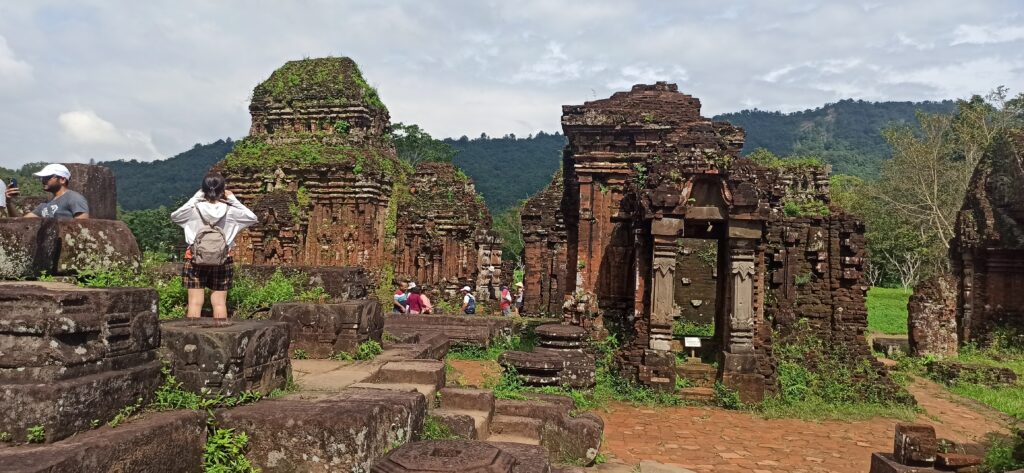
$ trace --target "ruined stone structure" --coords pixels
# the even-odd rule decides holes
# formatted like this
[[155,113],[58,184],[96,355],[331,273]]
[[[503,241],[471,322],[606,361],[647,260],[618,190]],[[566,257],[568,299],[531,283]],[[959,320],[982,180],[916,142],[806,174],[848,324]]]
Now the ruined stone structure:
[[568,236],[564,221],[563,198],[564,193],[563,176],[560,170],[555,176],[551,184],[526,202],[521,213],[521,221],[524,244],[524,260],[535,264],[524,275],[524,311],[529,314],[561,314],[564,300],[574,286],[574,281],[567,281],[567,253]]
[[477,193],[471,180],[452,164],[427,162],[418,164],[409,182],[408,197],[398,203],[396,260],[395,273],[426,286],[432,294],[454,296],[461,287],[468,285],[477,289],[478,294],[486,300],[498,294],[501,274],[501,240],[490,231],[491,217],[483,201]]
[[[252,123],[250,133],[215,169],[226,175],[234,192],[256,212],[260,223],[242,232],[236,240],[235,260],[244,264],[298,266],[363,266],[376,274],[410,278],[448,289],[469,285],[488,288],[500,281],[500,255],[500,240],[486,232],[491,220],[481,202],[476,201],[472,184],[451,165],[425,164],[416,172],[398,158],[389,134],[389,112],[350,58],[317,58],[288,62],[255,88],[250,108]],[[482,297],[490,292],[478,290]]]
[[[534,240],[527,243],[526,281],[542,281],[554,273],[550,268],[566,268],[561,280],[575,283],[564,291],[568,318],[600,335],[605,329],[624,335],[619,360],[623,375],[666,390],[674,387],[673,323],[696,305],[703,307],[694,317],[712,313],[720,381],[739,391],[744,401],[755,401],[776,387],[774,360],[771,351],[771,329],[792,330],[801,318],[814,333],[857,359],[871,359],[863,333],[866,327],[863,226],[852,217],[828,209],[828,167],[811,163],[756,163],[738,156],[743,144],[743,130],[701,117],[698,99],[678,92],[674,84],[639,85],[606,99],[563,108],[562,125],[569,142],[564,154],[560,221],[548,223],[547,235],[556,235],[563,224],[567,242],[545,251],[537,211],[524,212],[524,232]],[[681,250],[696,242],[703,239],[714,267],[702,273],[687,266]],[[538,208],[556,209],[551,187],[533,199]],[[693,296],[684,291],[696,281],[706,285]],[[526,303],[551,307],[550,296]]]
[[384,328],[384,317],[380,304],[374,300],[360,300],[338,303],[323,304],[311,303],[281,303],[273,305],[270,319],[288,323],[291,335],[291,351],[302,350],[312,358],[328,358],[335,354],[342,352],[355,355],[360,344],[372,340],[380,343]]
[[589,388],[594,386],[596,379],[596,362],[591,350],[589,332],[580,326],[556,324],[546,324],[535,328],[539,346],[528,352],[508,351],[501,354],[498,361],[504,367],[513,371],[524,384],[535,386],[566,386],[572,388]]
[[105,423],[125,406],[149,399],[161,381],[157,350],[160,340],[156,309],[157,295],[155,290],[130,288],[90,289],[59,283],[0,282],[0,370],[0,432],[5,432],[17,441],[25,441],[31,427],[39,428],[46,442],[56,441],[91,428],[94,418]]
[[960,343],[986,341],[993,329],[1002,327],[1017,330],[1024,328],[1024,249],[1024,151],[1024,131],[1013,131],[997,137],[974,171],[965,200],[957,218],[954,238],[950,246],[951,261],[957,284],[956,318]]
[[957,448],[951,448],[952,442],[942,439],[945,449],[939,447],[940,443],[933,426],[924,424],[897,423],[895,430],[892,453],[877,452],[872,454],[869,473],[888,473],[907,472],[924,473],[981,471],[979,467],[983,461],[982,457],[957,451]]
[[909,353],[915,356],[933,355],[940,357],[955,356],[958,351],[958,342],[956,316],[957,282],[950,274],[940,274],[918,284],[908,302],[908,337]]
[[82,269],[121,266],[137,269],[141,261],[141,252],[131,231],[123,222],[114,220],[71,220],[14,218],[10,219],[0,219],[0,279],[35,278],[44,273],[50,275],[73,275]]

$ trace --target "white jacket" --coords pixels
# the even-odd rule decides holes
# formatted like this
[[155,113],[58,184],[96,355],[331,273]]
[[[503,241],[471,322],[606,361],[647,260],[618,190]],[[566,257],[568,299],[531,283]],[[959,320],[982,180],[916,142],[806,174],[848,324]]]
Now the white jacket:
[[171,221],[183,228],[186,241],[189,245],[193,244],[197,233],[204,225],[198,210],[207,221],[222,229],[229,247],[233,244],[234,239],[241,230],[256,223],[257,216],[234,196],[227,198],[227,203],[221,202],[211,203],[205,200],[202,191],[198,191],[188,202],[171,214]]

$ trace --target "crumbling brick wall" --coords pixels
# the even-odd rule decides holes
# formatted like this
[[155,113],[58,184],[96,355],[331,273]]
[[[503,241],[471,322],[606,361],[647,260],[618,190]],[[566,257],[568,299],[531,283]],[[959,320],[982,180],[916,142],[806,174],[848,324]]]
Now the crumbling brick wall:
[[558,171],[549,185],[526,202],[521,213],[521,220],[524,244],[524,309],[529,314],[561,314],[564,299],[574,285],[572,281],[567,281],[567,234],[562,208],[565,189],[562,172]]

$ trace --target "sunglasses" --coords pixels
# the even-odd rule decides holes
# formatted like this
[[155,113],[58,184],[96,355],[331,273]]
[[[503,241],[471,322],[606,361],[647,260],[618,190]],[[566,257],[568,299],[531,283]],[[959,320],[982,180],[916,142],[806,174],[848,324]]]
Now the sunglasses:
[[52,179],[58,176],[54,175],[49,175],[51,176],[40,177],[40,181],[43,183],[47,183],[48,182]]

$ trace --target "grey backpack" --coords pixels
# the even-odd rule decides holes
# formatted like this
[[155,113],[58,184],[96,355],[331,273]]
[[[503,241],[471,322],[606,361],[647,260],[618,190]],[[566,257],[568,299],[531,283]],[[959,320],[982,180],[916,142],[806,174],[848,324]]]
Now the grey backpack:
[[202,266],[218,266],[222,265],[226,262],[228,255],[228,246],[226,238],[221,228],[217,227],[212,223],[206,220],[196,205],[196,211],[204,225],[197,233],[192,248],[192,264]]

